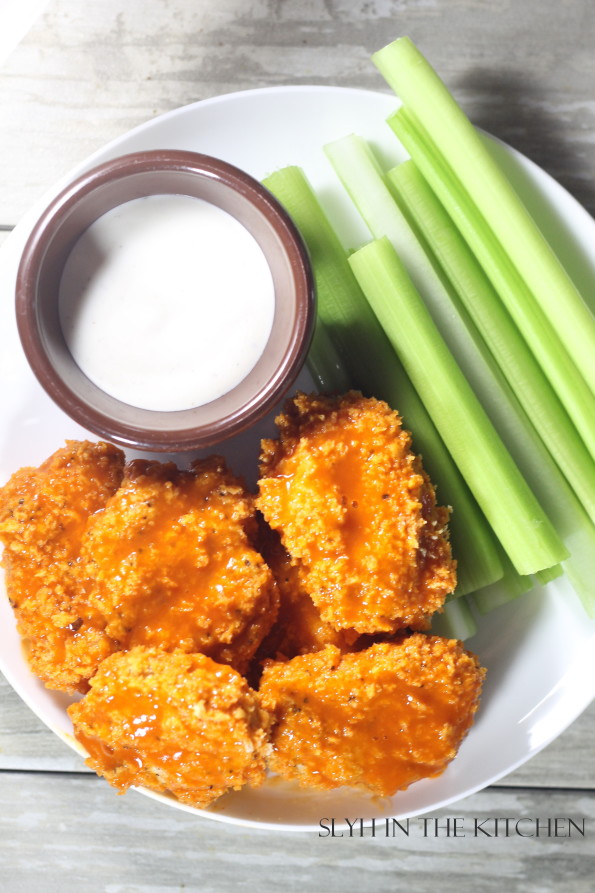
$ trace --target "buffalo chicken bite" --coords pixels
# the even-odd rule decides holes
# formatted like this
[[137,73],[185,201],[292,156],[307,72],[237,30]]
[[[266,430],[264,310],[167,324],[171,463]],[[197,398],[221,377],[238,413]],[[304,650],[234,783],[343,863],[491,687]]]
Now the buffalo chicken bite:
[[484,672],[475,656],[464,650],[460,642],[417,633],[397,641],[376,644],[361,652],[344,654],[332,645],[316,653],[296,657],[289,662],[266,662],[260,685],[261,704],[274,715],[270,767],[280,775],[316,789],[332,789],[343,785],[360,786],[379,796],[390,796],[423,778],[439,775],[455,756],[477,710]]
[[241,482],[228,471],[222,459],[215,457],[197,462],[190,471],[179,470],[175,465],[137,460],[128,465],[121,487],[87,529],[80,554],[95,582],[91,598],[96,609],[106,618],[106,630],[122,650],[138,645],[158,646],[165,650],[200,651],[243,672],[275,618],[278,605],[278,592],[272,573],[258,552],[251,546],[247,531],[254,522],[253,501]]
[[142,785],[156,791],[169,793],[182,802],[202,809],[227,792],[247,785],[258,786],[264,781],[270,717],[260,706],[256,695],[241,676],[229,666],[217,664],[205,655],[163,651],[138,645],[129,652],[118,652],[106,659],[90,683],[90,690],[81,701],[68,707],[77,739],[89,753],[87,764],[123,793],[132,785]]
[[279,439],[263,441],[257,505],[269,524],[280,533],[283,544],[293,560],[300,562],[304,569],[304,586],[325,620],[337,629],[353,628],[360,633],[393,633],[404,627],[427,628],[430,615],[441,608],[447,595],[456,587],[456,575],[447,532],[448,510],[436,506],[434,489],[422,467],[420,459],[410,451],[410,434],[402,429],[399,415],[382,402],[353,391],[340,398],[300,394],[287,404],[285,412],[276,420],[280,430]]
[[268,658],[289,659],[297,655],[321,650],[326,644],[334,644],[342,650],[351,650],[360,637],[354,630],[345,629],[337,630],[322,618],[306,589],[304,582],[305,572],[299,561],[292,560],[283,546],[277,533],[263,524],[257,542],[258,548],[272,571],[278,586],[280,601],[277,619],[269,634],[264,639],[256,655],[258,661]]
[[89,595],[92,583],[79,559],[80,546],[90,519],[116,491],[122,478],[124,463],[124,452],[108,444],[70,441],[37,468],[24,468],[17,471],[0,491],[0,539],[4,545],[3,560],[8,595],[16,614],[19,632],[24,639],[32,669],[48,687],[69,692],[85,689],[88,678],[94,673],[100,661],[113,651],[114,644],[106,633],[104,619],[91,603]]

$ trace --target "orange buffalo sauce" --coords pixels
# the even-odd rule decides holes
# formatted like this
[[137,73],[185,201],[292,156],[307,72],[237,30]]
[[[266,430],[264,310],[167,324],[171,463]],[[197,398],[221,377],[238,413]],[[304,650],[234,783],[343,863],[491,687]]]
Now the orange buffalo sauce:
[[344,785],[360,785],[380,796],[391,795],[418,780],[440,774],[456,754],[477,709],[484,672],[475,658],[454,641],[416,634],[397,642],[376,644],[365,651],[343,655],[333,645],[316,654],[303,655],[285,663],[269,663],[264,672],[260,689],[264,706],[273,713],[276,720],[272,734],[273,754],[270,761],[271,768],[281,775],[324,790]]
[[256,695],[238,673],[229,667],[218,664],[202,654],[188,654],[138,646],[129,651],[115,653],[102,664],[83,700],[68,708],[77,739],[89,753],[88,765],[122,792],[132,785],[144,785],[159,791],[168,791],[184,802],[202,808],[227,791],[247,783],[260,784],[264,779],[269,717],[260,707]]
[[102,512],[97,514],[87,532],[82,553],[94,579],[93,603],[106,618],[106,632],[124,649],[142,645],[202,653],[243,670],[275,618],[278,596],[270,569],[249,542],[246,530],[254,517],[251,499],[241,484],[224,468],[222,460],[212,459],[197,463],[193,471],[183,472],[172,466],[137,461],[128,466],[124,483]]
[[[89,754],[88,765],[101,774],[110,775],[113,783],[122,793],[132,785],[141,784],[147,779],[147,773],[159,780],[159,774],[167,774],[169,786],[180,785],[203,788],[205,777],[212,784],[221,784],[224,780],[216,753],[209,753],[202,749],[195,734],[180,726],[175,741],[170,741],[167,732],[168,712],[178,709],[170,697],[159,703],[156,695],[149,695],[124,687],[96,706],[93,723],[102,730],[98,736],[80,731],[76,736]],[[100,737],[112,722],[119,726],[119,738],[108,741]]]
[[7,592],[16,614],[19,632],[25,641],[28,659],[34,671],[48,687],[70,692],[85,690],[88,679],[112,649],[112,644],[104,632],[104,620],[88,601],[90,583],[85,568],[80,561],[80,547],[89,519],[102,508],[119,486],[123,473],[124,453],[110,444],[69,441],[38,468],[21,468],[0,491],[0,539],[4,547],[2,560],[6,573]]
[[304,583],[323,619],[338,629],[354,629],[361,634],[394,633],[405,627],[427,628],[429,615],[442,607],[447,594],[455,589],[456,575],[447,534],[448,509],[436,505],[434,490],[417,456],[411,452],[411,435],[402,429],[400,416],[385,403],[351,392],[339,398],[298,394],[277,421],[282,431],[278,441],[263,441],[257,506],[271,526],[278,531],[289,554],[305,568]]

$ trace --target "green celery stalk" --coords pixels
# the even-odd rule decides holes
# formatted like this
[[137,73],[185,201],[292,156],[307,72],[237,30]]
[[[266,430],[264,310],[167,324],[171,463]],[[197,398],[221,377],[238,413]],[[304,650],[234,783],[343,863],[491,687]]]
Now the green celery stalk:
[[535,587],[535,583],[531,576],[525,576],[518,574],[510,562],[504,560],[504,575],[500,580],[479,589],[468,596],[469,602],[480,614],[484,615],[530,591]]
[[416,287],[422,294],[445,338],[449,336],[452,326],[458,326],[457,321],[453,321],[449,309],[444,306],[449,300],[444,284],[412,228],[399,207],[385,181],[384,173],[368,143],[359,135],[350,134],[324,146],[324,150],[343,185],[374,238],[388,237],[397,251]]
[[[373,235],[388,237],[429,310],[438,329],[463,374],[471,385],[503,443],[562,540],[566,542],[570,555],[563,564],[587,610],[590,602],[594,575],[595,529],[517,398],[518,386],[513,391],[459,298],[438,274],[439,265],[433,254],[420,241],[386,183],[379,165],[371,149],[361,137],[350,135],[324,147],[329,159]],[[568,464],[583,458],[577,473],[572,469],[573,478],[595,518],[595,468],[567,416],[566,429],[549,431],[550,437],[556,437],[563,449],[565,439],[573,437],[577,448],[570,455]],[[526,353],[524,342],[513,343],[521,353]],[[564,415],[557,417],[553,413],[555,422],[564,422]],[[507,315],[496,297],[497,306]],[[485,329],[491,328],[488,318]],[[553,410],[557,402],[553,396]]]
[[[498,579],[503,570],[493,533],[446,448],[417,393],[408,378],[396,354],[363,294],[348,263],[346,253],[303,171],[299,167],[291,166],[275,172],[264,179],[263,183],[284,206],[296,224],[309,250],[316,284],[318,315],[317,329],[321,327],[336,349],[350,386],[384,400],[401,414],[407,428],[413,432],[414,449],[422,455],[425,468],[436,486],[439,500],[453,507],[450,524],[451,543],[458,562],[457,595],[467,593]],[[318,351],[325,349],[322,338],[314,342],[310,352],[309,365],[322,390],[329,376],[318,377],[316,367],[324,367],[327,359],[318,357]]]
[[409,160],[399,165],[386,175],[397,199],[404,206],[409,217],[417,227],[434,258],[444,272],[474,322],[527,415],[591,518],[595,522],[595,465],[571,421],[484,272],[439,200],[413,161]]
[[363,291],[400,358],[408,375],[426,407],[453,458],[518,573],[531,574],[569,558],[569,553],[512,459],[445,343],[388,238],[384,237],[368,244],[350,256],[349,262]]
[[478,631],[475,619],[466,598],[459,598],[445,603],[443,611],[433,615],[430,634],[463,641],[473,636]]
[[[563,477],[531,427],[518,431],[521,438],[507,436],[506,426],[501,422],[498,426],[505,442],[534,492],[570,551],[570,556],[562,565],[589,614],[593,609],[593,580],[595,576],[595,528],[578,503]],[[421,223],[428,244],[434,248],[458,286],[460,296],[466,298],[465,289],[478,285],[473,266],[468,270],[465,262],[469,257],[466,247],[462,242],[462,251],[457,250],[460,242],[447,238],[453,231],[452,226],[448,229],[444,218],[436,218],[433,213],[436,200],[426,183],[426,190],[416,188],[421,177],[414,169],[410,161],[393,172],[392,181],[400,187],[400,197],[405,200],[412,215]],[[575,484],[587,507],[593,509],[593,465],[587,455],[581,463],[580,455],[576,459],[580,474]],[[504,312],[503,322],[508,322],[508,327],[503,325],[499,331],[501,346],[505,351],[511,343],[520,353],[521,368],[524,368],[527,355],[522,340],[517,344],[514,340],[514,328]],[[500,305],[497,301],[481,308],[484,314],[484,329],[488,336],[491,325],[498,330]],[[515,391],[519,396],[526,382],[522,378]],[[559,424],[554,405],[550,409],[550,416]],[[548,424],[548,406],[544,410],[546,428]],[[547,442],[551,445],[551,432]],[[569,432],[563,432],[566,437],[570,437]]]
[[319,317],[316,320],[314,332],[307,358],[307,366],[320,391],[327,393],[345,393],[350,387],[348,376],[334,343],[331,338],[327,328]]
[[473,126],[435,71],[409,38],[405,37],[391,43],[373,55],[372,60],[391,87],[428,134],[473,201],[523,279],[533,297],[553,324],[570,357],[574,358],[591,389],[595,391],[595,328],[591,314],[581,296],[548,243],[505,176],[484,145]]
[[478,212],[470,198],[444,163],[436,147],[406,108],[402,107],[390,118],[389,123],[450,215],[492,283],[534,356],[573,422],[588,451],[595,459],[595,401],[589,387],[557,336],[555,330],[535,302],[525,283]]
[[[564,571],[563,566],[557,565],[539,572],[531,577],[519,575],[504,555],[504,574],[502,579],[471,594],[467,598],[470,604],[474,606],[481,615],[485,615],[505,604],[534,589],[536,584],[543,586],[561,576]],[[589,615],[593,617],[593,611],[589,610]]]
[[[561,564],[541,571],[534,575],[535,581],[541,585],[545,585],[562,576],[564,572],[564,568]],[[592,583],[591,588],[592,590]]]

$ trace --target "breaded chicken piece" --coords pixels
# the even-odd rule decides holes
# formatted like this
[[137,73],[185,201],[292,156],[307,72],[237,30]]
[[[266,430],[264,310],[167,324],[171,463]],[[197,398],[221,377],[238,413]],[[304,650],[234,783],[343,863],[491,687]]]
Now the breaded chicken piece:
[[116,653],[105,660],[91,681],[91,689],[81,701],[67,708],[77,737],[89,754],[88,765],[123,793],[132,785],[142,785],[156,791],[168,792],[182,802],[202,809],[227,792],[247,785],[258,786],[264,781],[270,717],[260,706],[257,696],[238,673],[229,667],[216,663],[204,655],[162,651],[156,648],[137,646],[130,651]]
[[107,633],[125,650],[137,645],[157,646],[167,650],[200,651],[243,672],[275,618],[278,606],[278,591],[270,569],[250,543],[247,532],[254,523],[253,499],[240,481],[229,472],[221,458],[213,457],[196,463],[191,471],[182,471],[172,464],[137,460],[128,464],[121,486],[102,511],[95,515],[82,538],[81,558],[95,583],[90,597],[95,608],[105,617]]
[[85,689],[87,680],[95,670],[99,662],[113,650],[113,644],[103,630],[104,622],[88,601],[88,581],[79,561],[79,547],[90,516],[102,508],[118,487],[123,473],[124,453],[110,444],[69,441],[38,468],[24,468],[16,472],[0,491],[0,539],[4,545],[3,563],[6,573],[7,593],[16,613],[19,632],[25,639],[32,668],[48,687],[69,692]]
[[448,509],[436,507],[434,489],[418,458],[410,451],[410,434],[402,429],[400,417],[383,402],[352,392],[340,397],[297,394],[277,420],[279,439],[263,441],[257,506],[269,524],[281,534],[283,544],[293,559],[301,562],[305,570],[304,583],[323,619],[337,628],[353,628],[361,633],[392,633],[404,627],[427,629],[429,616],[441,608],[447,595],[456,587],[456,575],[447,534]]
[[291,658],[297,655],[318,651],[328,644],[336,645],[341,651],[352,649],[360,635],[354,630],[338,630],[323,619],[304,586],[304,570],[299,561],[292,561],[282,544],[278,533],[262,523],[256,546],[273,572],[280,594],[279,612],[275,624],[257,652],[256,660],[261,661],[267,658],[282,660]]
[[266,663],[260,685],[261,703],[274,717],[270,768],[285,778],[298,780],[301,785],[327,790],[344,785],[359,786],[379,796],[390,796],[423,778],[439,775],[455,756],[477,710],[484,672],[477,659],[456,641],[415,633],[396,642],[376,644],[364,651],[344,655],[332,645],[315,654],[299,656],[286,663]]

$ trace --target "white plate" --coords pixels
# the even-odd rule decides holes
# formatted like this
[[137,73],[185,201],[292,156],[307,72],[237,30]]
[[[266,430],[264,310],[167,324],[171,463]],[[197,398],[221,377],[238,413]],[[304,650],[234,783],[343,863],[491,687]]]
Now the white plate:
[[[397,103],[390,95],[328,87],[280,87],[237,93],[187,106],[144,124],[100,150],[51,190],[10,235],[0,255],[0,483],[22,465],[40,463],[68,438],[81,438],[87,435],[56,408],[36,382],[22,354],[13,317],[12,295],[19,256],[31,225],[50,197],[86,168],[128,151],[166,147],[195,150],[221,157],[260,178],[285,164],[301,164],[320,196],[346,247],[352,248],[369,238],[342,192],[322,151],[323,144],[355,131],[370,140],[388,162],[402,160],[403,151],[384,122]],[[391,799],[373,800],[348,789],[326,794],[304,791],[274,779],[260,789],[229,795],[201,814],[220,821],[284,830],[319,830],[320,819],[335,817],[339,828],[345,819],[415,816],[445,806],[492,783],[523,763],[561,733],[595,696],[595,621],[588,621],[573,591],[560,580],[492,613],[482,621],[477,635],[468,643],[489,670],[481,706],[475,725],[454,761],[440,778],[419,782]],[[489,142],[586,294],[595,294],[595,222],[556,182],[524,157],[494,140]],[[44,689],[26,666],[7,599],[0,599],[0,667],[23,700],[58,735],[73,747],[70,724],[65,709],[68,699]],[[239,472],[254,468],[260,429],[226,449],[231,462]],[[161,795],[148,794],[187,811],[195,811]]]

